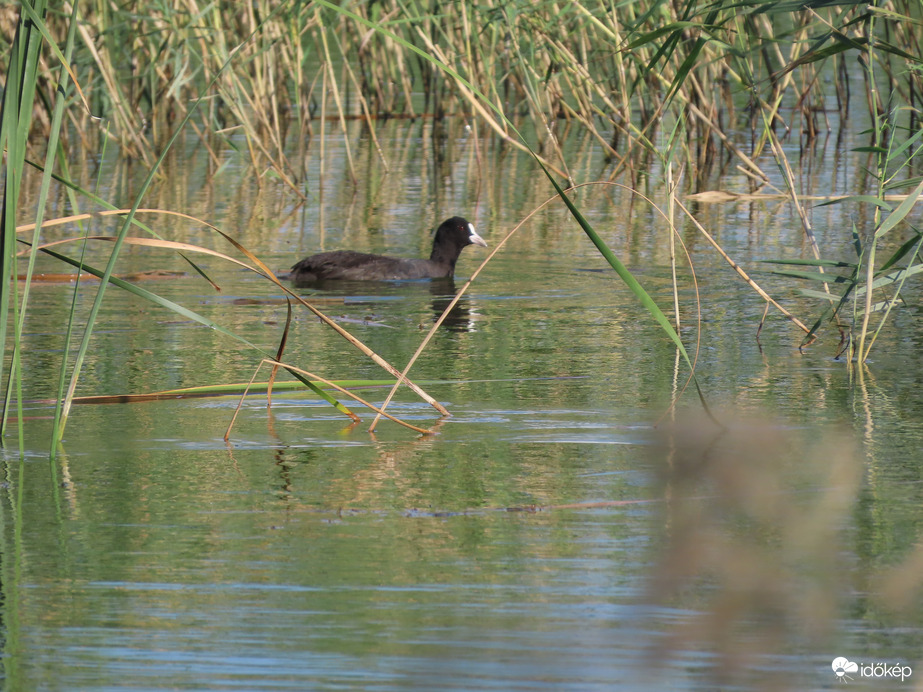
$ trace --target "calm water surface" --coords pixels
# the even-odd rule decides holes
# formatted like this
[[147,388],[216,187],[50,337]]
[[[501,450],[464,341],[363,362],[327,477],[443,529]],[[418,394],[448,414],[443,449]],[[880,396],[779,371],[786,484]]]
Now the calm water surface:
[[[24,457],[11,444],[4,455],[2,655],[9,690],[662,689],[829,689],[837,685],[832,659],[911,666],[907,680],[854,678],[851,687],[910,690],[923,674],[919,579],[923,449],[919,318],[913,305],[895,317],[863,373],[834,360],[836,335],[799,354],[800,334],[776,315],[755,339],[763,304],[691,229],[684,229],[703,299],[698,375],[715,413],[731,427],[723,436],[702,419],[694,392],[684,393],[678,413],[655,427],[688,375],[666,339],[559,208],[552,206],[538,215],[483,272],[411,373],[453,415],[445,420],[404,389],[389,412],[438,434],[424,437],[386,421],[371,435],[367,413],[358,427],[300,391],[246,399],[227,446],[223,439],[239,396],[75,407],[58,460],[48,462],[49,404],[29,404]],[[492,246],[550,192],[524,157],[492,152],[478,166],[462,130],[443,162],[420,157],[428,126],[396,123],[379,131],[392,167],[386,175],[358,128],[354,134],[365,173],[357,191],[329,160],[324,180],[308,162],[310,204],[298,207],[281,187],[255,188],[248,167],[229,165],[207,189],[181,160],[155,205],[178,208],[214,222],[281,270],[311,251],[341,247],[424,256],[435,221],[455,213],[469,215]],[[249,380],[260,357],[220,334],[112,290],[81,385],[82,394],[121,394]],[[451,293],[451,287],[407,282],[304,293],[390,362],[403,367]],[[206,257],[201,263],[223,288],[218,294],[193,275],[144,284],[274,352],[285,315],[278,290],[234,267]],[[818,312],[784,280],[760,272],[765,257],[802,255],[800,226],[782,202],[699,207],[696,211],[731,254],[807,322]],[[618,188],[581,193],[588,216],[664,307],[670,304],[667,240],[660,217]],[[288,361],[327,377],[383,379],[388,375],[305,312],[297,312]],[[71,289],[64,284],[35,287],[27,378],[34,400],[51,395]],[[825,206],[813,220],[832,258],[848,257],[848,240],[839,234],[850,210]],[[128,248],[123,271],[189,268],[167,252]],[[168,237],[229,249],[204,231],[160,219],[157,228]],[[695,343],[694,299],[685,280],[683,337]],[[456,289],[487,253],[471,247],[462,255]],[[603,170],[593,151],[576,144],[574,165]],[[805,180],[821,189],[850,184],[848,161],[836,180]],[[113,161],[114,199],[132,186]],[[368,386],[360,395],[380,404],[387,390]],[[96,291],[88,283],[77,298],[84,310]]]

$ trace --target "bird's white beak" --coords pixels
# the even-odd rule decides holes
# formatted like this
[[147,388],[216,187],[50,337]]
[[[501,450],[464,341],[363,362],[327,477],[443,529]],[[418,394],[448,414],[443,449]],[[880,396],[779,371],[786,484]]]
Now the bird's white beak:
[[468,225],[470,233],[469,242],[472,244],[478,245],[482,247],[488,247],[487,243],[475,230],[473,224],[469,223]]

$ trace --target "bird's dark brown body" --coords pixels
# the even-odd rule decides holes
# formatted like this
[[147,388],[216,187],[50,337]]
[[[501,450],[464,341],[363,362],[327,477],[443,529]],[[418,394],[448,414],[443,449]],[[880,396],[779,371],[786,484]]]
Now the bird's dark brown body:
[[452,217],[441,224],[435,234],[432,252],[429,259],[408,259],[343,250],[320,253],[303,259],[292,267],[290,278],[298,285],[335,280],[356,281],[376,281],[410,279],[433,279],[453,277],[457,260],[463,248],[474,243],[487,248],[487,243],[476,233],[472,224],[462,217]]

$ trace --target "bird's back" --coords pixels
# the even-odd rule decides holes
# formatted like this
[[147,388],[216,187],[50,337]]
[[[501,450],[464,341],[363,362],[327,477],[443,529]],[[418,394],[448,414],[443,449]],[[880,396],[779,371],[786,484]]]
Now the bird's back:
[[322,253],[305,258],[293,266],[291,275],[294,280],[301,283],[330,280],[380,280],[439,278],[450,274],[451,268],[442,266],[438,263],[422,259],[403,259],[386,256],[342,250]]

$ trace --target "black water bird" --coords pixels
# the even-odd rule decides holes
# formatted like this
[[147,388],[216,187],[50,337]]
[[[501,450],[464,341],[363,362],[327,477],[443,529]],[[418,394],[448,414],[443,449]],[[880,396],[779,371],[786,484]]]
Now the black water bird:
[[473,225],[464,218],[456,216],[444,221],[436,230],[430,259],[406,259],[346,250],[326,252],[307,257],[294,265],[288,277],[299,285],[336,280],[359,281],[371,280],[376,281],[410,279],[428,279],[449,278],[453,276],[457,260],[464,247],[472,244],[487,247],[486,241],[477,234]]

